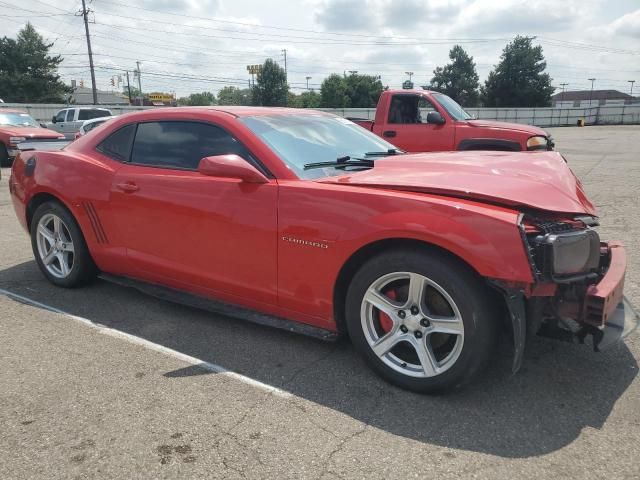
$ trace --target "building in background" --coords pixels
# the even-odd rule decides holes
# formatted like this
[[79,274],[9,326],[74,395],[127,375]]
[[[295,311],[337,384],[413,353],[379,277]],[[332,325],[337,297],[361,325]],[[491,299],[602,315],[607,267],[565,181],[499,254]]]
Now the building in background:
[[[109,92],[97,90],[98,104],[103,105],[128,105],[129,101],[127,97],[117,92]],[[79,86],[78,85],[70,96],[69,103],[80,105],[92,105],[93,103],[92,89],[87,87]]]
[[628,105],[634,103],[640,102],[638,98],[616,90],[581,90],[579,91],[567,91],[558,93],[552,96],[553,106],[566,108],[573,107],[583,107],[595,106],[614,105]]

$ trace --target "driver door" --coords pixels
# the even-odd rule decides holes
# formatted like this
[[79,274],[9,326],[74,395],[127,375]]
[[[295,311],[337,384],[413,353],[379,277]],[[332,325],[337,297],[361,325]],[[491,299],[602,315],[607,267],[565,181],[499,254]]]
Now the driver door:
[[123,238],[132,275],[145,280],[200,293],[214,295],[227,300],[249,299],[253,302],[276,304],[277,183],[274,179],[265,184],[249,184],[235,179],[205,176],[197,171],[199,160],[207,156],[235,153],[251,162],[252,157],[246,148],[222,128],[211,124],[193,121],[152,121],[138,124],[130,158],[116,173],[111,192],[111,200],[116,216],[119,231]]
[[455,126],[450,122],[440,125],[427,123],[427,115],[429,111],[439,111],[428,99],[421,95],[411,94],[396,94],[391,100],[388,123],[384,133],[386,139],[398,147],[409,152],[449,151],[454,149],[454,138]]

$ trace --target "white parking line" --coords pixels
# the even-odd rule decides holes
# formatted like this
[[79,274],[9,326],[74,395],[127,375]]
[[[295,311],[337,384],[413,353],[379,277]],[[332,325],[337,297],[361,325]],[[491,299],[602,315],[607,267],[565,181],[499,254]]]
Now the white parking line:
[[86,318],[71,314],[57,308],[0,288],[0,294],[25,304],[44,309],[51,312],[62,315],[66,317],[96,330],[100,333],[125,340],[131,343],[172,357],[211,372],[229,377],[249,385],[285,398],[293,396],[292,394],[276,387],[266,384],[243,375],[226,369],[223,367],[180,352],[156,343],[147,340],[106,326],[92,321]]

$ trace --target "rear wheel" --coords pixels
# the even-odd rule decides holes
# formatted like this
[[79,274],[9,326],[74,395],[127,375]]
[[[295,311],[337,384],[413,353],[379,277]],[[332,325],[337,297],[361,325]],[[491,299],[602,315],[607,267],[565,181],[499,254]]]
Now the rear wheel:
[[9,157],[8,152],[5,145],[1,144],[0,145],[0,167],[10,167],[12,162],[10,161]]
[[55,202],[46,202],[38,207],[35,212],[31,224],[32,249],[37,263],[41,271],[50,282],[56,285],[69,288],[84,285],[97,276],[97,269],[91,257],[80,229],[70,212],[63,206]]
[[412,250],[385,253],[373,258],[358,271],[350,285],[347,297],[347,325],[352,340],[369,365],[391,383],[410,390],[421,392],[432,392],[459,387],[473,378],[485,363],[491,352],[496,337],[494,316],[489,293],[481,278],[459,261],[437,252]]

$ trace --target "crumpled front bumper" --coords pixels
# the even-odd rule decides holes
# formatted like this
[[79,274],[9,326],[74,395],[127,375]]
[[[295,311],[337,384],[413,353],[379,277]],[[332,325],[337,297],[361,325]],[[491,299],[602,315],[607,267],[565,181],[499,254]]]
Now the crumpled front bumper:
[[609,319],[623,299],[624,283],[626,271],[626,252],[624,247],[621,242],[611,242],[601,245],[602,254],[609,255],[609,265],[605,274],[599,282],[588,287],[585,297],[582,322],[601,328],[605,326]]
[[[631,304],[624,296],[624,283],[626,271],[626,252],[621,242],[601,243],[601,256],[607,264],[606,272],[598,282],[587,287],[577,299],[562,299],[557,307],[556,314],[557,323],[544,324],[537,333],[540,335],[565,341],[585,343],[587,337],[593,340],[593,349],[597,351],[610,347],[634,331],[640,323],[640,317]],[[511,319],[514,343],[513,373],[517,371],[521,365],[529,322],[539,317],[530,318],[530,311],[526,305],[524,292],[516,289],[502,288]]]
[[584,326],[577,336],[582,342],[587,334],[592,334],[594,350],[598,351],[609,347],[625,337],[637,328],[640,318],[631,304],[624,296],[624,283],[626,271],[626,250],[621,242],[613,241],[601,244],[601,254],[609,257],[609,265],[605,274],[598,283],[590,285],[587,289],[582,308],[580,321]]

